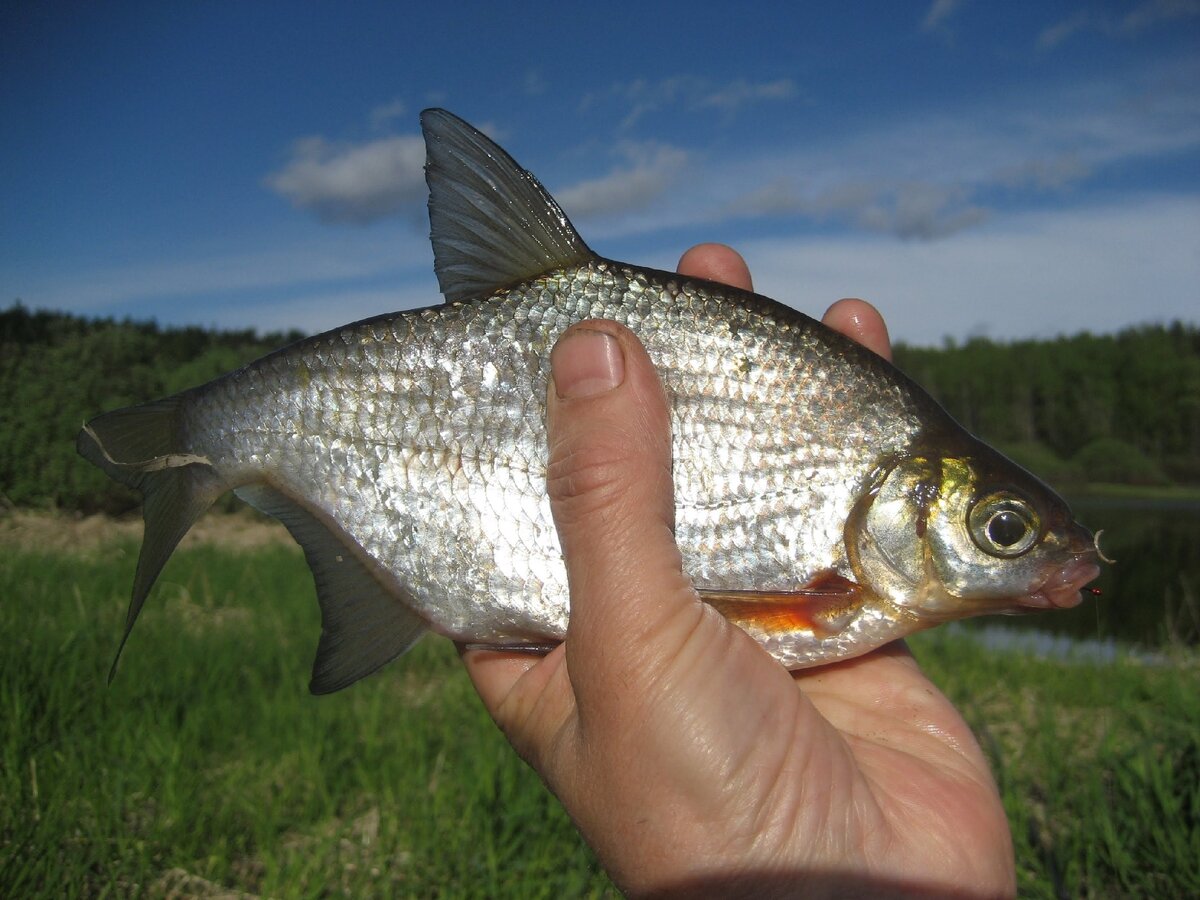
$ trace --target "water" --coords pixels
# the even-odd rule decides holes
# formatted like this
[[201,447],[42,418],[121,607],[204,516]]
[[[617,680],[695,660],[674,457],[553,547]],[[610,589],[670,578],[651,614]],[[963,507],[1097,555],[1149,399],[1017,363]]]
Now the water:
[[1070,501],[1078,519],[1093,530],[1104,529],[1100,544],[1106,556],[1115,560],[1116,565],[1102,565],[1102,575],[1093,585],[1101,590],[1101,596],[1084,595],[1084,601],[1078,608],[1008,617],[988,617],[963,624],[991,644],[1009,644],[1057,657],[1070,647],[1100,659],[1130,650],[1150,656],[1167,645],[1200,647],[1200,500],[1174,501],[1139,498],[1076,497]]

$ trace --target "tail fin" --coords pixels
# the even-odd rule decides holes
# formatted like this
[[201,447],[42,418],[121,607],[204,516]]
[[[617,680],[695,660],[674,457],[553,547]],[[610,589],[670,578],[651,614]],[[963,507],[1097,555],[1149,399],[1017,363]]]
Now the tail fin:
[[77,452],[114,479],[143,494],[144,535],[133,586],[125,630],[108,677],[111,684],[122,651],[154,581],[183,536],[216,499],[228,489],[205,457],[194,455],[181,449],[180,395],[140,406],[120,409],[102,415],[85,424],[77,439]]

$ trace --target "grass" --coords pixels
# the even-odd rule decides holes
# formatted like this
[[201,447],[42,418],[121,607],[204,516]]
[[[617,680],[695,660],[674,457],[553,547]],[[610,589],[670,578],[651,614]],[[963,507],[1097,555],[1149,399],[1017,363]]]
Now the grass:
[[1177,652],[1173,665],[1148,666],[1129,661],[1106,664],[1038,659],[1031,656],[984,652],[960,635],[942,630],[917,635],[909,641],[924,668],[964,713],[988,755],[999,784],[1012,829],[1021,897],[1200,896],[1200,670],[1194,653]]
[[[350,896],[573,897],[611,895],[611,886],[553,798],[513,753],[484,713],[447,642],[425,640],[407,659],[333,697],[311,698],[305,687],[320,625],[307,569],[295,548],[265,543],[246,553],[203,543],[180,550],[145,609],[111,688],[104,682],[121,625],[137,546],[127,538],[73,553],[10,547],[0,556],[0,896]],[[1169,667],[1066,663],[984,652],[962,637],[934,631],[911,641],[924,666],[964,711],[993,761],[1013,827],[1023,896],[1192,896],[1200,894],[1200,672],[1193,660]]]
[[303,557],[289,547],[266,547],[244,555],[206,546],[181,551],[148,604],[111,688],[104,683],[122,621],[135,547],[127,543],[78,556],[17,551],[0,560],[0,627],[5,647],[0,673],[0,896],[188,896],[232,890],[276,897],[407,895],[560,897],[601,895],[612,889],[556,802],[511,750],[482,710],[448,642],[428,639],[403,663],[332,697],[312,698],[305,687],[320,623]]

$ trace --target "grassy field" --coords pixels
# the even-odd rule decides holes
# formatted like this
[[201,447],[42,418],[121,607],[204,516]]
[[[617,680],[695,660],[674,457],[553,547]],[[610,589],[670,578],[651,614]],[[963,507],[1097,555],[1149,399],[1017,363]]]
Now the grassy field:
[[[309,577],[298,550],[274,540],[239,541],[252,549],[237,552],[218,542],[192,542],[168,567],[131,640],[112,688],[104,680],[121,629],[137,542],[128,527],[114,544],[95,535],[78,549],[65,527],[19,541],[20,530],[0,531],[0,896],[63,896],[603,896],[613,890],[551,796],[510,750],[482,711],[447,642],[427,639],[406,659],[339,695],[313,699],[305,688],[320,625]],[[1012,822],[1023,896],[1200,896],[1200,671],[1193,655],[1159,667],[1054,662],[983,652],[961,637],[933,631],[912,643],[930,674],[963,708],[993,760]]]

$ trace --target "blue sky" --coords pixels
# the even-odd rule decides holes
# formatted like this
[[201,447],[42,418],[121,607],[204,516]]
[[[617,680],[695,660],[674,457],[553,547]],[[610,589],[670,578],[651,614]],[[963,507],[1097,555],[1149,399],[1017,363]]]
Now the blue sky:
[[586,239],[601,255],[669,269],[692,242],[717,239],[745,252],[760,291],[816,315],[841,296],[865,296],[884,310],[895,336],[922,345],[981,334],[1000,339],[1119,329],[1134,323],[1200,318],[1200,0],[987,3],[978,0],[843,4],[591,4],[581,13],[564,3],[483,4],[281,3],[7,3],[0,14],[0,303],[182,324],[321,330],[376,313],[436,302],[417,116],[423,106],[442,105],[488,131],[554,193]]

